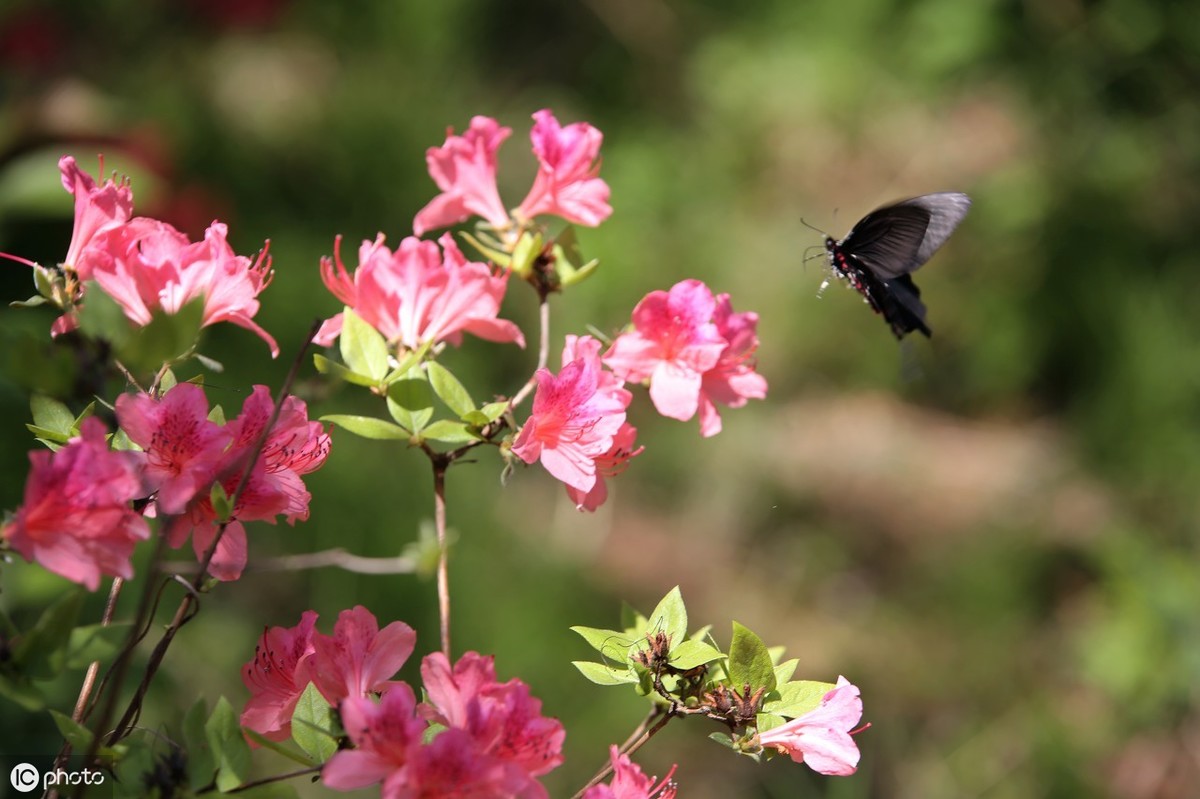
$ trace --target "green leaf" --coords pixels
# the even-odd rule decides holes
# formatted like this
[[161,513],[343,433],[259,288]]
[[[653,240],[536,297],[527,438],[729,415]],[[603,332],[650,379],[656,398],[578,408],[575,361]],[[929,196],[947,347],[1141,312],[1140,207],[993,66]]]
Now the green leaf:
[[262,784],[251,788],[237,791],[236,799],[296,799],[299,795],[295,786],[287,783],[278,782],[274,783]]
[[768,647],[768,651],[771,657],[772,663],[776,665],[780,663],[786,651],[786,646],[774,646]]
[[[155,313],[147,325],[136,329],[120,344],[114,343],[118,357],[135,371],[157,371],[163,364],[178,360],[195,347],[200,335],[204,309],[204,298],[198,298],[189,302],[173,314],[161,312]],[[93,301],[93,295],[89,294],[85,302],[85,307]]]
[[759,637],[747,628],[733,621],[733,638],[729,653],[729,671],[730,681],[733,687],[740,690],[742,686],[748,684],[754,690],[764,688],[768,691],[774,689],[776,684],[773,667],[768,649]]
[[602,656],[615,662],[624,664],[627,660],[629,647],[636,642],[635,638],[623,632],[583,626],[572,626],[570,629],[578,634],[596,651]]
[[734,745],[732,737],[728,733],[715,732],[708,735],[709,739],[718,743],[731,749],[737,749]]
[[107,341],[119,351],[134,334],[134,329],[117,302],[107,294],[94,282],[88,281],[84,288],[85,299],[78,311],[80,332],[89,338]]
[[377,440],[409,440],[411,436],[408,431],[388,421],[372,417],[352,415],[334,414],[320,417],[322,421],[331,423],[361,437]]
[[76,751],[86,752],[92,743],[93,735],[91,731],[68,716],[51,708],[50,713],[61,735]]
[[237,714],[227,700],[222,696],[218,701],[211,716],[205,724],[205,733],[217,767],[216,785],[220,791],[227,792],[240,785],[246,780],[250,765],[250,749],[242,734]]
[[409,351],[401,358],[393,370],[385,377],[383,382],[388,385],[406,376],[428,353],[434,342],[430,340],[419,347],[415,350]]
[[433,395],[428,383],[419,369],[409,372],[418,376],[394,380],[388,387],[387,400],[388,410],[393,419],[403,427],[413,432],[420,432],[433,416]]
[[159,381],[158,389],[160,394],[164,394],[178,384],[177,378],[172,369],[165,369]]
[[71,630],[67,650],[65,666],[72,669],[85,668],[95,661],[109,661],[124,644],[127,638],[130,624],[126,622],[118,622],[107,625],[96,624],[77,627]]
[[779,715],[768,712],[761,712],[756,715],[756,726],[757,732],[761,733],[779,726],[786,722],[786,719]]
[[110,442],[113,449],[119,451],[140,451],[140,448],[130,440],[126,432],[122,429],[118,428],[113,435]]
[[679,646],[672,649],[670,659],[671,666],[681,670],[685,670],[720,659],[725,655],[715,648],[703,642],[692,640],[685,640]]
[[243,733],[253,741],[263,748],[269,749],[286,758],[304,766],[313,766],[313,761],[308,756],[295,750],[294,748],[269,739],[256,731],[243,727]]
[[796,718],[818,707],[824,695],[835,688],[835,684],[817,681],[795,681],[782,684],[777,688],[778,698],[765,701],[762,710],[789,718]]
[[0,671],[0,695],[19,705],[26,710],[32,712],[41,710],[46,704],[45,696],[30,680],[23,675],[7,675]]
[[219,405],[214,405],[207,415],[208,420],[223,427],[226,422],[225,414],[222,406],[218,404]]
[[[64,442],[69,438],[76,421],[75,416],[66,405],[59,401],[43,395],[36,394],[31,397],[30,404],[33,419],[33,423],[39,430],[61,434]],[[44,432],[34,431],[44,436]]]
[[364,321],[347,306],[343,312],[343,323],[339,343],[343,360],[350,370],[369,377],[377,383],[388,374],[388,346],[384,336]]
[[639,683],[639,677],[630,670],[599,663],[586,661],[572,661],[574,665],[587,680],[599,685],[610,686]]
[[500,401],[486,404],[479,409],[471,411],[461,417],[463,421],[472,426],[477,428],[481,428],[501,417],[509,407],[508,401]]
[[437,736],[448,728],[444,725],[432,721],[429,726],[424,731],[422,735],[422,744],[430,744]]
[[687,614],[679,587],[676,586],[664,596],[649,617],[646,627],[646,631],[654,633],[661,631],[667,634],[672,649],[686,639],[687,623]]
[[460,416],[475,410],[475,404],[467,391],[455,376],[434,360],[425,365],[431,387],[436,395],[455,413]]
[[344,381],[353,384],[368,387],[377,386],[377,381],[366,375],[354,371],[320,354],[314,354],[314,365],[318,372]]
[[66,444],[71,436],[67,433],[60,433],[54,430],[44,428],[31,424],[26,424],[26,428],[35,435],[36,439],[46,444],[53,443],[59,445]]
[[9,303],[9,307],[28,308],[37,307],[46,304],[48,300],[43,296],[39,295],[35,295],[23,301],[13,301]]
[[13,658],[25,675],[33,680],[50,679],[58,675],[65,665],[67,646],[84,600],[85,592],[81,587],[70,591],[45,610],[33,628],[23,637],[15,649]]
[[217,521],[222,523],[227,521],[232,518],[233,508],[231,500],[224,487],[220,482],[214,482],[210,490],[210,502]]
[[639,631],[644,631],[648,620],[635,608],[627,602],[623,601],[620,613],[620,622],[623,629],[627,632],[635,634]]
[[[128,746],[126,753],[116,764],[115,773],[116,779],[111,783],[116,797],[120,799],[144,799],[147,793],[144,779],[156,769],[156,756],[150,744],[145,741],[143,736],[132,736],[126,739]],[[104,785],[106,791],[109,785]]]
[[442,419],[434,422],[423,428],[421,435],[426,439],[451,444],[461,444],[480,440],[480,436],[469,428],[466,423]]
[[215,373],[220,374],[224,372],[224,367],[222,363],[212,358],[199,353],[194,353],[193,356],[203,366],[207,369]]
[[561,286],[568,287],[578,284],[592,274],[598,266],[599,261],[594,259],[584,264],[579,248],[574,226],[568,225],[558,236],[552,248],[555,273]]
[[205,722],[208,715],[206,702],[202,696],[189,709],[184,716],[182,726],[184,745],[187,755],[189,787],[196,791],[212,782],[216,769],[216,762],[206,734]]
[[790,681],[799,663],[799,658],[793,658],[778,664],[774,668],[774,672],[776,680],[776,685],[779,686]]
[[337,749],[337,736],[334,728],[333,709],[310,681],[298,700],[291,720],[292,738],[301,749],[312,758],[315,763],[321,764],[330,758]]

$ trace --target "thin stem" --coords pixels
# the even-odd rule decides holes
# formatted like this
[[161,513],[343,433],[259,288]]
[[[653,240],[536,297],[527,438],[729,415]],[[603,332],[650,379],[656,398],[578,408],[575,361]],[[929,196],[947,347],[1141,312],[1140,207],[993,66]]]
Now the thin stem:
[[[318,765],[283,774],[273,776],[247,782],[232,789],[226,792],[232,794],[250,790],[259,786],[287,780],[304,775],[318,773],[322,770],[322,766]],[[205,793],[209,791],[203,791],[200,793]]]
[[[537,366],[535,372],[546,367],[549,355],[549,341],[550,315],[548,298],[544,296],[540,298],[539,311],[539,346]],[[536,385],[536,373],[525,384],[510,401],[510,407],[515,408],[526,398]]]
[[439,554],[437,581],[442,652],[449,661],[451,657],[450,636],[450,607],[448,565],[448,552],[446,528],[445,477],[448,461],[440,456],[432,459],[434,480],[435,523]]
[[[668,710],[662,718],[638,737],[635,741],[622,751],[622,754],[631,755],[644,745],[668,723],[673,717],[673,711]],[[571,798],[580,799],[585,792],[605,779],[613,772],[613,765],[610,758],[608,763],[584,786]]]
[[[412,557],[403,556],[374,558],[355,555],[342,548],[334,548],[325,551],[260,559],[246,566],[245,572],[258,571],[292,571],[330,567],[336,567],[349,572],[364,574],[410,574],[416,571],[416,562]],[[189,574],[198,567],[194,562],[171,562],[163,565],[164,571],[180,574]]]

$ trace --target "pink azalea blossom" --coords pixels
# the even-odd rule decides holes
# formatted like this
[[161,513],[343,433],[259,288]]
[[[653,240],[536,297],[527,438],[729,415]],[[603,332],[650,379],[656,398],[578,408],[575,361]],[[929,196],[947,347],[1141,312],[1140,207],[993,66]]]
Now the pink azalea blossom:
[[384,782],[382,796],[386,799],[500,799],[537,796],[541,787],[509,769],[503,761],[482,752],[472,737],[464,730],[451,728],[439,732],[431,742],[413,751],[403,770],[394,774]]
[[789,755],[796,763],[807,763],[813,770],[826,775],[846,776],[855,773],[860,753],[851,735],[862,717],[862,703],[859,689],[840,675],[835,687],[826,693],[818,707],[809,712],[782,725],[759,734],[758,739],[763,748],[771,747]]
[[530,695],[528,686],[516,679],[503,683],[496,682],[493,658],[468,651],[452,668],[443,653],[437,652],[424,657],[421,672],[429,704],[423,707],[423,714],[432,721],[467,732],[483,753],[491,756],[504,763],[510,785],[520,786],[514,795],[539,799],[546,796],[544,789],[534,778],[549,772],[563,762],[561,751],[565,733],[559,721],[541,715],[541,702]]
[[253,658],[243,666],[241,674],[243,682],[251,694],[241,715],[241,725],[274,741],[286,740],[291,735],[291,719],[298,700],[309,681],[303,671],[298,677],[298,668],[311,657],[314,651],[312,642],[313,630],[318,614],[311,610],[303,613],[300,623],[293,628],[273,627],[264,631]]
[[[274,521],[278,515],[285,515],[289,523],[308,518],[309,494],[299,477],[322,466],[330,448],[330,438],[320,427],[308,422],[305,404],[296,398],[285,399],[284,411],[269,434],[233,509],[231,520],[219,541],[208,572],[221,581],[239,578],[247,560],[247,546],[243,521]],[[218,479],[227,496],[233,497],[242,479],[255,442],[270,413],[264,406],[271,403],[268,388],[257,385],[244,404],[242,413],[228,424],[233,441],[218,468]],[[219,523],[208,493],[204,491],[183,515],[175,518],[166,529],[171,546],[180,547],[190,533],[197,558],[202,558],[219,531]],[[289,455],[279,442],[290,443],[297,449]],[[303,443],[296,445],[298,435]]]
[[[339,706],[343,727],[355,748],[336,752],[322,769],[322,781],[326,787],[343,791],[353,790],[388,780],[397,791],[405,780],[403,770],[416,750],[421,746],[426,723],[415,714],[416,700],[413,691],[407,684],[399,683],[388,690],[378,703],[367,697],[347,697]],[[383,796],[401,796],[405,794],[384,790]]]
[[272,275],[266,247],[255,261],[235,254],[226,240],[227,227],[216,221],[207,230],[203,241],[193,243],[183,234],[164,222],[140,217],[94,236],[87,251],[87,270],[91,278],[120,305],[128,319],[140,326],[148,325],[155,313],[174,314],[193,300],[203,300],[202,327],[226,321],[250,330],[267,342],[274,358],[279,352],[274,339],[251,319],[259,309],[258,294],[269,285]]
[[117,398],[116,410],[119,423],[131,440],[143,449],[147,455],[146,478],[157,492],[156,501],[159,511],[171,515],[180,514],[199,492],[209,490],[230,440],[228,431],[208,419],[208,402],[201,387],[190,383],[179,383],[158,400],[146,394],[124,394]]
[[419,237],[429,230],[461,223],[473,214],[480,216],[496,229],[508,226],[509,216],[500,199],[496,182],[496,154],[500,145],[512,133],[510,128],[500,126],[496,120],[483,116],[476,116],[471,121],[469,129],[460,136],[453,134],[453,129],[448,129],[444,145],[427,150],[426,157],[429,173],[441,191],[414,218],[414,233]]
[[533,150],[539,161],[539,170],[529,193],[514,213],[521,219],[529,219],[542,214],[557,215],[573,223],[595,227],[613,213],[609,201],[610,191],[608,185],[597,176],[599,169],[599,151],[603,137],[601,132],[589,124],[580,121],[562,128],[551,111],[544,109],[533,114],[535,123],[531,131]]
[[582,495],[590,493],[599,481],[597,459],[606,457],[613,449],[614,437],[625,423],[626,409],[632,396],[613,375],[603,371],[599,355],[599,343],[589,337],[576,340],[570,336],[563,354],[564,365],[557,377],[545,368],[535,374],[538,385],[534,398],[532,413],[513,443],[512,452],[529,464],[539,460],[552,475]]
[[346,697],[361,697],[373,692],[385,692],[394,684],[391,679],[413,652],[416,636],[412,628],[400,621],[392,622],[380,631],[375,615],[360,605],[340,613],[332,636],[317,634],[313,637],[314,654],[304,668],[310,679],[333,706]]
[[654,778],[647,777],[637,765],[632,763],[628,756],[622,754],[616,745],[610,747],[610,756],[613,767],[613,778],[610,784],[593,786],[584,793],[582,799],[673,799],[676,795],[676,785],[670,780],[675,767],[656,786]]
[[623,334],[615,340],[603,359],[619,378],[635,382],[649,379],[651,400],[658,412],[665,416],[683,421],[691,419],[699,409],[703,375],[717,365],[728,343],[713,320],[717,304],[709,288],[698,280],[684,280],[667,291],[653,291],[640,301],[633,311],[633,330]]
[[91,176],[80,169],[72,156],[63,156],[58,163],[64,188],[75,196],[74,225],[71,242],[63,262],[64,267],[76,270],[80,280],[88,280],[91,276],[87,260],[81,257],[93,239],[98,235],[126,223],[132,216],[132,192],[127,179],[118,183],[111,179],[105,180],[99,187]]
[[716,365],[702,375],[699,409],[701,435],[705,437],[716,435],[723,427],[715,402],[734,408],[743,407],[749,399],[764,399],[767,392],[767,381],[755,371],[753,355],[758,345],[756,330],[759,315],[753,312],[733,313],[728,294],[717,295],[713,320],[727,345]]
[[625,422],[613,437],[613,443],[607,452],[594,458],[596,479],[592,488],[586,492],[568,485],[566,491],[578,510],[593,512],[608,499],[608,489],[606,480],[618,476],[627,468],[630,460],[640,454],[644,448],[639,446],[634,448],[638,429]]
[[[322,280],[330,291],[391,342],[413,351],[425,343],[447,341],[457,346],[466,332],[489,341],[525,343],[520,330],[513,322],[497,318],[507,285],[508,273],[494,274],[486,264],[467,261],[449,234],[443,235],[438,244],[407,236],[394,253],[385,246],[382,233],[374,242],[364,241],[359,252],[359,265],[351,276],[340,259],[340,237],[335,245],[335,260],[321,259]],[[325,322],[315,340],[326,347],[340,335],[342,322],[340,314]]]
[[0,529],[0,535],[26,559],[95,591],[103,574],[132,578],[131,554],[137,542],[150,536],[146,521],[130,507],[131,500],[148,495],[141,476],[147,459],[143,453],[110,451],[106,442],[104,424],[90,417],[81,424],[80,435],[56,452],[38,451],[30,452],[31,470],[25,487],[24,501],[11,520]]

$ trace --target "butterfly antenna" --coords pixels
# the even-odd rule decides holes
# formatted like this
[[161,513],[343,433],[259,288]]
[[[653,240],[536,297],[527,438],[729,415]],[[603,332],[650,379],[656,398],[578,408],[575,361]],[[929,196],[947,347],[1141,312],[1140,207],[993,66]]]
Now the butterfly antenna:
[[827,237],[830,235],[825,231],[808,223],[802,216],[800,222],[806,227]]

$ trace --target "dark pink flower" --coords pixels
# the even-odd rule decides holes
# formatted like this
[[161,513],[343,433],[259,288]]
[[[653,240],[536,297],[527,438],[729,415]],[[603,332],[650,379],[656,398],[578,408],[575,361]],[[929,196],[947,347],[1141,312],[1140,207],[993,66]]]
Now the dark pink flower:
[[253,658],[242,667],[242,681],[251,694],[241,715],[241,725],[257,732],[271,740],[280,741],[290,738],[292,717],[297,701],[309,682],[306,676],[296,674],[299,668],[314,652],[312,642],[313,630],[318,614],[311,610],[303,613],[300,623],[293,628],[273,627],[264,631]]
[[73,269],[79,274],[80,280],[88,280],[91,276],[86,259],[81,259],[81,255],[96,236],[110,229],[121,226],[132,217],[132,192],[127,179],[118,183],[111,179],[105,180],[99,187],[91,176],[80,169],[72,156],[63,156],[58,163],[64,188],[74,195],[75,209],[72,239],[63,263],[66,268]]
[[155,313],[174,314],[193,300],[203,300],[202,327],[227,321],[256,333],[269,344],[273,357],[279,353],[273,338],[251,319],[259,310],[258,294],[269,285],[272,273],[266,247],[255,261],[235,254],[226,240],[227,227],[216,221],[207,230],[203,241],[193,243],[183,234],[164,222],[140,217],[107,230],[93,238],[86,254],[87,272],[121,307],[128,319],[140,326],[148,325]]
[[504,762],[481,752],[473,738],[464,730],[451,728],[439,732],[431,742],[410,752],[410,758],[403,769],[384,781],[381,795],[387,799],[501,799],[539,796],[540,785],[533,783],[534,788],[519,774],[514,774]]
[[[427,724],[415,714],[416,702],[412,689],[406,684],[400,683],[387,690],[378,703],[367,697],[347,697],[339,706],[343,727],[355,748],[336,752],[324,766],[321,779],[326,787],[343,791],[354,790],[387,780],[402,771],[421,744]],[[402,796],[406,794],[385,792],[384,796]]]
[[556,215],[576,224],[596,227],[613,212],[609,203],[609,186],[597,176],[599,169],[599,151],[603,137],[601,132],[589,124],[580,122],[561,127],[551,110],[545,109],[533,114],[535,123],[531,131],[533,150],[539,161],[539,170],[531,190],[515,212],[519,219],[529,219],[542,214]]
[[632,313],[634,329],[618,337],[602,359],[620,379],[635,382],[650,380],[650,396],[659,414],[684,421],[691,419],[699,409],[703,375],[717,365],[728,343],[712,320],[716,309],[716,301],[708,287],[698,280],[685,280],[673,286],[669,292],[653,291],[640,301]]
[[541,715],[541,702],[530,695],[528,686],[516,679],[503,683],[496,683],[493,659],[468,651],[452,668],[444,655],[440,652],[427,655],[422,662],[421,672],[429,704],[423,707],[423,714],[432,721],[467,732],[482,752],[504,763],[511,785],[522,786],[515,795],[544,798],[546,792],[534,778],[549,772],[563,762],[561,751],[565,733],[559,721]]
[[632,763],[628,756],[621,754],[618,746],[610,746],[610,756],[613,767],[613,777],[609,785],[595,785],[584,793],[582,799],[673,799],[676,795],[676,785],[670,780],[675,767],[656,785],[654,778],[647,777],[637,765]]
[[859,689],[840,675],[835,687],[826,693],[818,707],[808,713],[758,735],[759,742],[764,748],[771,747],[789,755],[796,763],[807,763],[814,771],[829,775],[846,776],[855,773],[860,753],[851,735],[861,718],[863,708]]
[[314,655],[304,667],[309,678],[331,704],[336,705],[345,697],[360,697],[375,692],[385,692],[394,684],[391,679],[413,652],[416,636],[412,628],[400,621],[392,622],[380,631],[375,615],[360,605],[340,613],[332,636],[317,634],[313,637]]
[[509,224],[509,216],[499,197],[496,181],[496,154],[500,144],[512,133],[510,128],[500,126],[496,120],[481,115],[471,119],[470,128],[460,136],[453,134],[453,129],[448,129],[444,145],[427,150],[426,157],[429,173],[442,192],[419,211],[414,220],[414,234],[420,236],[429,230],[453,225],[465,220],[472,214],[480,216],[496,229]]
[[512,452],[529,464],[539,460],[552,475],[570,487],[584,494],[592,491],[598,480],[596,459],[603,457],[612,450],[614,437],[624,424],[631,395],[613,375],[603,371],[599,355],[599,343],[589,337],[576,340],[571,336],[564,351],[564,365],[557,377],[545,368],[535,373],[538,385],[534,398],[532,413],[513,443]]
[[705,437],[716,435],[723,427],[715,402],[734,408],[743,407],[749,399],[764,399],[767,392],[767,381],[755,369],[753,355],[759,345],[756,330],[759,315],[753,312],[733,313],[728,294],[717,295],[713,320],[727,345],[716,365],[702,375],[699,411],[701,434]]
[[155,492],[158,510],[169,515],[180,514],[199,492],[207,492],[213,482],[230,440],[229,431],[208,419],[208,402],[202,389],[192,383],[179,383],[158,400],[146,394],[122,394],[116,401],[117,420],[131,440],[144,450],[147,456],[146,477]]
[[[525,344],[520,330],[513,322],[497,318],[507,285],[508,273],[494,274],[486,264],[467,261],[449,234],[440,238],[441,251],[436,243],[407,236],[394,253],[385,246],[382,233],[374,242],[364,241],[359,252],[359,265],[351,277],[340,259],[340,237],[335,245],[335,260],[322,259],[322,279],[330,291],[391,342],[413,351],[428,342],[447,341],[457,346],[466,332],[490,341]],[[341,332],[341,314],[323,324],[315,341],[329,346]]]
[[31,471],[26,484],[23,504],[0,532],[1,536],[26,559],[94,591],[98,588],[101,574],[131,578],[133,574],[130,557],[137,542],[150,536],[145,520],[130,507],[130,501],[148,495],[142,477],[146,458],[143,453],[110,451],[106,442],[104,424],[90,417],[81,424],[80,435],[56,452],[30,452]]

